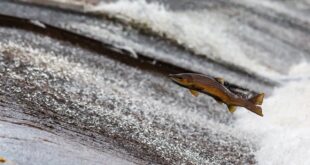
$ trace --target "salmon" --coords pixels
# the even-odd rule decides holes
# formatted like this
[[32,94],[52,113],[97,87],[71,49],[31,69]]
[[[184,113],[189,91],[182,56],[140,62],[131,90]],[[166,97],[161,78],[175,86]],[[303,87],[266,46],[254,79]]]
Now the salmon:
[[208,95],[214,98],[217,102],[227,104],[228,109],[231,113],[235,112],[237,107],[243,107],[256,114],[260,116],[263,116],[262,108],[260,106],[263,102],[264,97],[264,93],[258,94],[248,99],[237,95],[224,86],[224,80],[221,78],[214,78],[206,75],[193,73],[183,73],[179,74],[170,74],[169,77],[177,84],[190,90],[191,94],[197,97],[199,93],[203,93]]

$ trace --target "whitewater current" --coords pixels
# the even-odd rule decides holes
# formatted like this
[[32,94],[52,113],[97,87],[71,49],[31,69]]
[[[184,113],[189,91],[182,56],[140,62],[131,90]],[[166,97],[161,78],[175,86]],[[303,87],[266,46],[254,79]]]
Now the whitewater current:
[[[309,149],[310,145],[310,132],[309,128],[310,122],[310,100],[309,102],[310,94],[310,79],[304,75],[309,75],[310,71],[310,65],[306,63],[303,63],[292,68],[290,73],[291,79],[288,78],[282,86],[275,89],[272,96],[265,99],[263,106],[264,114],[264,118],[259,118],[247,114],[242,111],[235,113],[238,115],[237,120],[234,126],[246,131],[256,140],[259,145],[259,148],[255,155],[259,163],[263,165],[284,164],[310,164],[310,158],[309,160],[310,153]],[[301,76],[297,79],[296,79],[297,75]]]
[[[135,1],[124,0],[111,3],[102,3],[95,7],[88,8],[87,11],[94,11],[104,13],[130,23],[135,22],[143,25],[158,33],[163,35],[192,50],[196,53],[218,61],[231,64],[249,71],[254,74],[261,75],[280,82],[281,85],[275,88],[271,96],[265,98],[263,106],[264,118],[259,118],[254,115],[250,115],[246,110],[242,109],[236,112],[237,119],[233,126],[237,130],[244,131],[246,135],[258,144],[258,149],[255,154],[258,163],[263,165],[272,164],[310,164],[310,132],[309,128],[310,122],[310,76],[310,64],[306,62],[308,54],[295,49],[300,58],[288,66],[289,62],[294,60],[292,55],[288,55],[290,60],[286,60],[284,50],[277,49],[283,47],[290,49],[281,43],[277,43],[271,38],[246,26],[238,26],[236,20],[209,10],[203,10],[197,11],[187,10],[173,11],[169,9],[169,6],[154,2],[151,3],[143,0]],[[268,53],[256,49],[256,45],[251,47],[252,42],[247,45],[240,45],[239,39],[235,33],[245,33],[253,35],[251,37],[259,42],[268,42],[272,43],[275,50],[271,52],[273,56],[268,57]],[[293,40],[294,36],[284,29],[282,34],[288,38],[287,40]],[[283,6],[274,4],[274,9],[283,11],[286,10]],[[267,7],[272,8],[272,2],[266,1],[262,5],[270,4]],[[290,12],[291,16],[296,16],[296,13]],[[278,58],[275,54],[281,54]],[[245,4],[251,1],[244,1]],[[265,57],[269,62],[264,61]],[[285,61],[287,65],[283,65]]]
[[[158,100],[150,105],[157,107],[153,109],[149,105],[145,105],[146,112],[152,113],[156,110],[160,117],[167,116],[166,107],[172,115],[191,123],[211,127],[213,132],[229,132],[241,139],[244,138],[256,144],[255,158],[260,165],[276,164],[310,164],[310,131],[309,127],[310,123],[310,60],[309,56],[310,48],[310,37],[306,27],[301,26],[310,22],[309,17],[305,17],[308,2],[300,0],[304,5],[289,6],[281,5],[282,1],[277,2],[265,0],[261,3],[250,0],[243,0],[238,2],[228,1],[210,1],[206,8],[186,10],[187,9],[177,10],[165,3],[141,0],[123,0],[112,2],[108,1],[102,2],[98,5],[85,7],[86,12],[94,12],[104,14],[130,24],[138,25],[138,28],[148,29],[165,38],[173,41],[198,55],[226,65],[237,67],[254,75],[262,76],[277,82],[281,85],[276,86],[272,93],[268,93],[262,106],[264,114],[263,118],[259,117],[244,109],[240,108],[235,113],[236,120],[230,125],[216,123],[201,115],[190,111],[180,112],[181,103],[174,105],[164,104],[157,108]],[[108,71],[101,68],[91,72],[86,69],[81,69],[78,62],[75,68],[81,74],[75,77],[80,81],[80,75],[87,75],[95,82],[104,94],[108,91],[116,94],[120,93],[131,98],[136,95],[134,102],[141,99],[137,89],[131,91],[130,96],[127,88],[123,91],[122,87],[126,86],[126,81],[120,81],[115,78],[115,73],[111,73],[108,80],[100,79],[102,74],[106,76]],[[129,42],[124,38],[111,35],[111,30],[102,31],[108,27],[101,28],[95,27],[91,31],[111,38],[120,42],[125,40],[128,45],[121,45],[132,51],[134,56],[134,51],[157,52],[161,50],[149,48],[134,42]],[[48,61],[46,63],[50,65],[52,70],[58,71],[59,65],[68,66],[67,59],[63,59],[55,64]],[[72,20],[71,26],[79,27],[87,30],[91,27],[80,23],[75,25]],[[199,152],[192,154],[185,149],[184,154],[200,158]],[[31,52],[34,59],[46,59],[39,56],[33,56],[37,54],[31,50],[26,51]],[[186,98],[185,90],[181,90],[176,94]],[[119,88],[114,87],[113,89],[104,88],[112,84],[118,84]],[[48,55],[52,61],[60,60],[52,55]],[[138,126],[134,119],[127,117],[129,121]],[[134,75],[142,74],[138,71],[128,77],[133,79]],[[285,23],[286,19],[292,19],[296,22]],[[160,132],[165,140],[171,138]],[[111,68],[113,63],[109,61],[107,65]],[[213,141],[217,142],[218,137],[214,136]],[[261,5],[257,10],[253,9],[257,5]],[[169,102],[169,96],[163,100]],[[292,24],[299,28],[291,28]],[[18,47],[18,45],[8,45],[12,47]],[[102,85],[104,81],[109,85]],[[81,80],[83,85],[87,82]],[[203,1],[195,0],[202,4]],[[121,80],[125,79],[120,74]],[[103,110],[98,105],[100,112]],[[278,16],[284,16],[277,20]],[[176,56],[174,60],[180,60]],[[164,89],[162,93],[168,93]],[[187,109],[193,109],[196,105]],[[143,126],[141,130],[147,130]],[[268,15],[271,10],[275,11]],[[172,90],[169,85],[168,91]],[[148,82],[144,80],[141,84]],[[119,27],[119,31],[124,30]],[[192,116],[189,120],[187,116]],[[71,24],[66,22],[63,24]]]

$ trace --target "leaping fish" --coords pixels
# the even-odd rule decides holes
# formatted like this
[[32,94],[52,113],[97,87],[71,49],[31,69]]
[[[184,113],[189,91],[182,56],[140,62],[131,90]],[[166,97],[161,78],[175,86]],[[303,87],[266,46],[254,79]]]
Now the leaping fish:
[[243,107],[256,114],[263,117],[262,108],[258,105],[262,105],[264,97],[264,93],[258,94],[248,99],[243,98],[235,94],[228,89],[224,85],[224,80],[221,78],[215,78],[200,74],[190,73],[182,73],[180,74],[170,74],[169,77],[177,84],[181,86],[189,89],[192,95],[198,96],[199,92],[206,94],[214,98],[217,102],[227,104],[228,109],[231,113],[235,112],[237,106]]

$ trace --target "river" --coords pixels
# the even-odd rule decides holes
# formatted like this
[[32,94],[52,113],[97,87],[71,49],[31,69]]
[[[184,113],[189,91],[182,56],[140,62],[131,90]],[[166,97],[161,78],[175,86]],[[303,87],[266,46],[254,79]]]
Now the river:
[[[124,61],[118,61],[105,53],[98,53],[74,44],[20,28],[0,27],[1,43],[1,105],[13,109],[17,105],[21,110],[10,114],[9,110],[1,112],[1,116],[26,120],[20,114],[30,114],[35,122],[45,126],[54,124],[62,128],[88,135],[94,134],[94,140],[98,143],[85,142],[85,146],[91,146],[102,152],[120,153],[120,157],[131,163],[144,164],[148,163],[175,164],[310,164],[310,138],[309,124],[310,63],[310,2],[301,0],[292,2],[267,0],[259,2],[251,0],[234,1],[214,0],[191,0],[169,1],[163,0],[137,1],[122,0],[118,1],[101,1],[94,6],[79,0],[81,8],[68,9],[65,4],[63,10],[7,1],[0,2],[1,13],[40,21],[113,45],[115,49],[127,50],[126,56],[138,60],[141,54],[153,60],[153,66],[143,67]],[[254,92],[266,92],[263,107],[264,118],[259,117],[240,107],[234,114],[230,114],[224,105],[219,104],[209,97],[202,95],[197,98],[191,96],[188,91],[170,82],[166,75],[156,69],[160,70],[160,62],[217,77],[223,77],[227,82]],[[0,152],[14,162],[25,163],[19,156],[23,156],[35,161],[38,157],[32,157],[22,152],[14,155],[15,150],[7,148],[7,152]],[[55,155],[44,155],[41,161],[51,159]],[[66,134],[59,128],[55,128],[54,132],[58,131],[60,135]],[[70,7],[74,1],[61,1]],[[0,148],[9,146],[8,142],[4,145],[0,144]],[[107,147],[102,141],[112,146]],[[81,138],[74,139],[80,143]]]

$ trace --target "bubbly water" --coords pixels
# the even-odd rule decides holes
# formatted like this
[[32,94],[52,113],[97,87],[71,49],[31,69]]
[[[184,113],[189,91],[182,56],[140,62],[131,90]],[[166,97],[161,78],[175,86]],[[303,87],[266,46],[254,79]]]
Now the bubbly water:
[[[310,132],[309,128],[310,122],[309,118],[310,116],[310,100],[309,102],[310,94],[310,81],[308,77],[303,79],[289,81],[276,89],[271,97],[265,99],[263,106],[264,114],[264,118],[258,118],[241,112],[237,112],[238,116],[238,119],[235,125],[236,127],[241,128],[255,136],[260,147],[256,154],[256,158],[260,164],[268,165],[269,164],[310,164],[310,152],[308,148],[310,147]],[[291,74],[294,78],[297,74],[304,76],[310,74],[310,65],[304,63],[297,66],[292,69]]]
[[[175,11],[173,12],[168,10],[162,5],[155,3],[149,3],[145,1],[117,1],[119,2],[109,4],[103,3],[92,10],[106,12],[129,22],[135,22],[144,24],[158,33],[163,34],[175,40],[180,44],[188,48],[192,49],[198,54],[205,55],[212,59],[224,61],[247,69],[251,71],[260,73],[265,72],[268,70],[264,65],[260,64],[255,60],[253,60],[246,56],[244,51],[236,44],[235,39],[230,33],[229,19],[215,13],[207,14],[208,11]],[[277,75],[277,72],[267,72],[271,75]],[[256,65],[255,71],[251,66]]]
[[[103,62],[98,66],[107,65],[101,68],[94,68],[86,65],[87,61],[85,55],[80,57],[81,62],[71,62],[69,57],[57,57],[53,54],[39,56],[37,51],[30,49],[25,52],[32,52],[24,58],[31,58],[37,61],[33,65],[39,68],[43,62],[51,71],[61,75],[71,76],[83,87],[94,86],[93,88],[98,90],[98,96],[106,98],[106,93],[121,97],[120,102],[115,114],[111,113],[108,108],[105,112],[102,107],[90,101],[94,111],[96,106],[99,113],[120,118],[119,123],[129,123],[140,129],[139,133],[144,131],[147,138],[153,137],[155,140],[151,143],[146,139],[145,143],[155,148],[167,144],[171,137],[161,130],[154,135],[152,126],[148,132],[149,123],[139,124],[134,117],[124,117],[122,110],[133,114],[132,110],[127,110],[128,105],[121,103],[122,99],[129,101],[137,112],[142,112],[139,108],[143,109],[143,115],[150,121],[154,120],[161,126],[167,123],[179,129],[178,123],[185,123],[190,126],[200,126],[200,130],[195,130],[189,133],[187,129],[180,129],[185,132],[182,138],[186,139],[192,133],[203,140],[198,141],[194,153],[182,149],[178,150],[170,146],[160,150],[162,155],[167,155],[167,151],[179,151],[180,158],[187,158],[194,162],[202,162],[200,153],[207,147],[211,146],[205,143],[215,142],[213,148],[220,144],[225,147],[230,146],[238,147],[233,138],[224,135],[232,135],[242,141],[253,141],[257,146],[255,157],[259,164],[310,164],[310,119],[310,66],[309,62],[310,38],[306,25],[310,22],[309,17],[304,17],[310,2],[301,0],[289,8],[274,1],[263,1],[262,3],[251,0],[243,0],[238,2],[228,1],[208,1],[208,5],[204,7],[197,6],[188,10],[183,8],[175,9],[167,5],[171,2],[162,3],[139,0],[133,1],[124,0],[115,2],[103,3],[97,6],[86,7],[87,12],[97,12],[111,16],[130,24],[135,24],[142,28],[149,29],[161,36],[174,41],[195,53],[226,65],[230,65],[240,68],[256,75],[264,76],[282,83],[273,92],[271,96],[265,98],[263,106],[264,118],[259,117],[241,108],[235,113],[237,119],[230,125],[219,123],[220,119],[227,117],[227,113],[213,107],[208,109],[219,110],[212,116],[213,112],[203,116],[199,112],[205,110],[206,98],[201,96],[198,101],[188,97],[183,90],[166,83],[164,79],[156,79],[157,83],[152,84],[151,77],[139,77],[141,71],[129,72],[132,74],[118,74],[116,79],[114,68],[122,70],[114,66],[121,65],[111,61]],[[119,42],[127,41],[128,49],[143,51],[146,47],[133,42],[129,43],[125,34],[121,37],[110,31],[102,31],[108,27],[100,28],[87,26],[73,21],[65,24],[86,29],[105,36],[112,40]],[[287,16],[278,21],[275,13],[268,14],[271,9]],[[142,141],[140,136],[133,134],[131,138],[137,141]],[[141,98],[155,98],[147,103],[141,102]],[[174,116],[173,120],[179,121],[174,123],[167,119],[167,114]],[[160,91],[164,94],[152,93],[151,84],[156,91]],[[158,53],[158,49],[152,49],[144,52]],[[239,152],[251,152],[252,148],[246,151],[240,146]],[[172,98],[173,94],[179,98],[174,103]],[[7,47],[20,48],[15,43]],[[296,20],[294,22],[285,22],[287,18]],[[258,10],[254,10],[255,5],[262,5]],[[74,88],[65,88],[74,94]],[[193,0],[193,2],[204,4],[203,1]],[[133,85],[138,76],[139,84]],[[292,28],[289,24],[295,24],[297,28]],[[200,106],[201,111],[192,110]],[[73,69],[78,74],[70,74]],[[210,129],[207,136],[205,128]],[[158,122],[153,116],[159,116]],[[224,158],[220,157],[213,159],[218,160]],[[90,102],[85,98],[85,104]],[[125,72],[131,68],[124,68]],[[141,88],[144,83],[146,88]],[[228,6],[222,5],[228,2]],[[262,17],[262,11],[266,16]],[[93,84],[89,85],[90,79]],[[195,104],[201,102],[201,105]],[[178,60],[177,56],[173,57]]]
[[[129,0],[123,0],[110,3],[104,2],[94,7],[87,7],[86,11],[97,12],[116,18],[129,24],[139,25],[141,29],[148,29],[164,37],[172,40],[199,55],[204,56],[221,63],[239,68],[253,74],[275,79],[281,78],[288,73],[290,66],[294,66],[306,58],[309,59],[309,44],[308,33],[304,34],[296,29],[284,28],[283,25],[275,23],[283,21],[272,13],[267,15],[268,19],[275,19],[270,21],[258,16],[255,12],[267,13],[273,10],[286,14],[285,19],[300,19],[303,24],[310,23],[309,17],[302,17],[297,14],[285,13],[288,9],[284,8],[280,5],[274,4],[275,8],[270,8],[271,2],[260,3],[264,10],[253,8],[257,3],[246,0],[240,3],[228,1],[226,2],[217,2],[209,1],[204,4],[203,1],[195,1],[198,9],[177,9],[173,9],[165,3],[153,2],[148,2],[144,0],[133,1]],[[305,47],[305,50],[295,49],[298,47]],[[285,62],[287,67],[283,67],[283,62]],[[199,5],[204,7],[199,10]],[[175,1],[167,3],[179,3]],[[291,58],[294,53],[295,59]]]
[[[258,32],[252,31],[246,26],[237,26],[235,21],[215,12],[204,10],[195,11],[191,10],[181,10],[171,11],[168,7],[158,3],[151,3],[144,1],[129,1],[125,0],[112,3],[105,3],[93,8],[87,10],[103,12],[129,22],[134,22],[143,23],[154,31],[176,40],[180,44],[195,51],[198,54],[204,55],[210,58],[235,65],[257,74],[265,76],[279,81],[282,85],[276,88],[270,97],[265,98],[263,106],[264,117],[260,118],[254,115],[249,115],[249,112],[242,109],[236,112],[237,119],[233,126],[238,130],[242,130],[258,144],[258,149],[255,154],[259,164],[310,164],[310,107],[310,65],[305,62],[298,64],[303,61],[307,61],[308,54],[304,52],[298,53],[302,55],[300,59],[289,67],[283,63],[290,62],[283,60],[279,67],[275,65],[271,66],[261,60],[265,58],[263,54],[257,55],[259,50],[252,47],[250,48],[243,45],[239,45],[238,40],[233,32],[245,32],[249,33],[253,32],[252,38],[260,38],[266,41],[272,41]],[[290,11],[289,16],[296,16],[297,14],[283,7],[274,5],[275,9],[282,11]],[[269,60],[275,63],[285,57],[277,57]],[[271,2],[264,1],[263,5],[272,8]],[[274,42],[276,53],[281,54],[281,50],[277,50],[278,45]],[[287,59],[295,60],[291,54]],[[255,58],[247,54],[257,54]],[[243,1],[246,3],[252,1]],[[293,35],[288,32],[287,35]],[[239,31],[234,28],[238,27]]]

